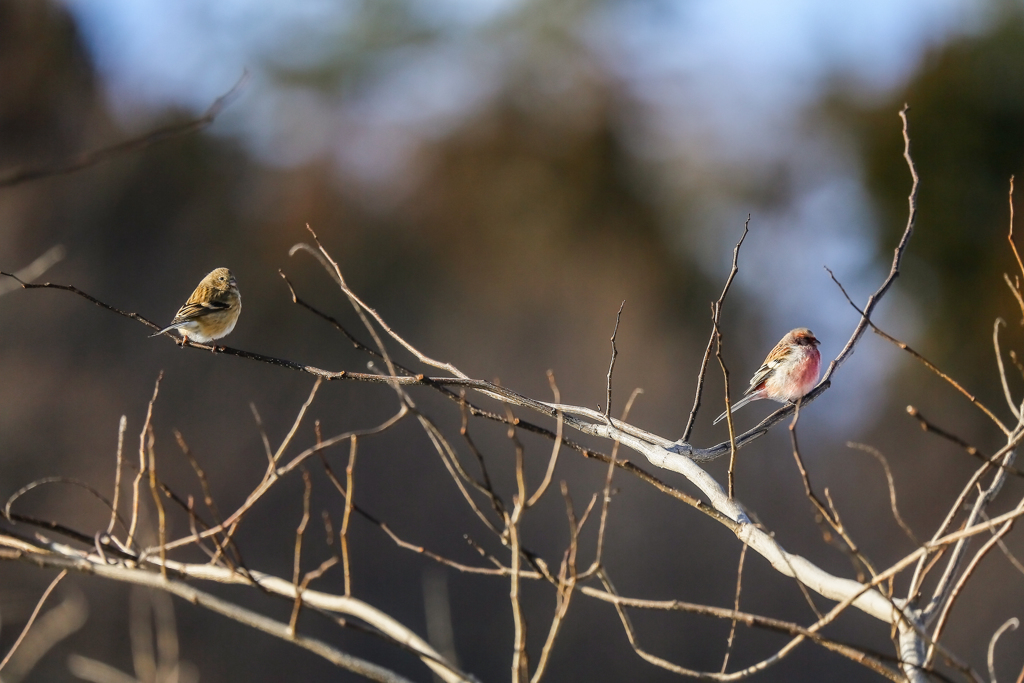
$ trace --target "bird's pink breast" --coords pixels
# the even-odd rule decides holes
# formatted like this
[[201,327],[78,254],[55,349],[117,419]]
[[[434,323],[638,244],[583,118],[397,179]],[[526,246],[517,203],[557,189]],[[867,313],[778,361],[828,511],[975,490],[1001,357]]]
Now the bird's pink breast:
[[815,347],[805,347],[806,351],[795,353],[793,360],[778,368],[765,383],[765,391],[766,397],[780,402],[793,401],[805,395],[817,384],[820,370],[820,354]]

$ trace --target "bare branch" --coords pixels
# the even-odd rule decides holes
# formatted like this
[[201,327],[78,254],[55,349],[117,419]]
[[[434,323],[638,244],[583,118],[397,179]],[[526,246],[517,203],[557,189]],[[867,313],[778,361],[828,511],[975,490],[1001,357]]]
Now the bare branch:
[[713,307],[714,328],[716,343],[716,357],[722,370],[725,396],[726,414],[729,437],[729,451],[730,457],[727,475],[728,493],[730,499],[734,498],[734,481],[736,457],[738,449],[731,404],[729,382],[729,373],[722,354],[722,336],[718,321],[720,311],[717,303]]
[[[287,624],[269,618],[197,589],[185,582],[173,577],[165,580],[159,573],[120,565],[108,565],[96,561],[97,557],[84,555],[65,547],[51,546],[46,551],[6,535],[0,535],[0,559],[17,560],[43,567],[69,569],[111,580],[158,589],[176,595],[189,603],[212,611],[273,636],[295,644],[342,668],[348,669],[375,681],[409,683],[407,679],[383,667],[348,654],[322,641],[297,634],[293,637],[289,635]],[[470,678],[450,666],[424,641],[411,630],[368,604],[350,597],[330,595],[307,589],[302,596],[307,607],[348,614],[369,623],[389,637],[412,648],[427,666],[449,683],[470,682]],[[290,580],[255,572],[251,578],[221,567],[180,563],[168,560],[168,572],[198,580],[216,581],[227,584],[258,586],[264,591],[293,600],[296,595],[295,588]]]
[[[85,490],[98,500],[107,508],[113,510],[113,505],[99,492],[89,485],[78,480],[65,477],[46,477],[33,481],[22,487],[11,495],[6,502],[4,508],[4,517],[10,520],[17,521],[17,515],[11,511],[14,503],[29,491],[44,485],[54,483],[67,484]],[[124,527],[124,521],[119,517],[114,517]]]
[[909,353],[931,371],[947,382],[963,395],[973,404],[985,413],[1004,434],[1009,435],[1010,431],[989,409],[955,380],[945,373],[930,361],[905,343],[889,335],[874,324],[868,317],[867,312],[858,308],[835,277],[831,270],[826,268],[833,280],[840,288],[849,303],[862,317],[862,323],[870,326],[874,332],[899,348]]
[[1014,296],[1021,308],[1022,314],[1022,325],[1024,325],[1024,297],[1018,287],[1010,278],[1008,274],[1004,273],[1004,279],[1011,292]]
[[866,444],[851,442],[847,442],[847,447],[869,453],[879,461],[883,468],[885,473],[889,494],[891,510],[895,520],[913,544],[919,546],[920,542],[909,526],[903,519],[898,510],[896,499],[896,493],[894,481],[888,462],[884,455],[877,449]]
[[[564,423],[562,413],[558,410],[556,426],[556,437],[553,443],[552,450],[544,477],[540,485],[526,503],[526,507],[532,507],[546,491],[552,479],[562,443],[562,435]],[[561,400],[559,391],[552,371],[548,370],[547,375],[555,403],[559,404]],[[615,332],[613,332],[612,341],[613,352],[611,365],[609,369],[608,380],[608,399],[610,408],[611,394],[611,374],[617,352],[614,347]],[[618,321],[618,316],[615,329],[617,333]],[[621,316],[621,306],[619,312]]]
[[[949,596],[936,623],[932,636],[933,641],[937,642],[940,638],[949,615],[956,601],[970,578],[982,560],[988,553],[1013,527],[1015,519],[1009,519],[1001,527],[979,550],[972,559],[954,586],[949,592]],[[925,661],[930,661],[934,654],[934,646]],[[998,636],[997,634],[993,639],[992,646]]]
[[14,277],[15,281],[8,281],[0,282],[0,297],[19,288],[19,282],[29,282],[39,277],[66,256],[66,249],[61,245],[55,245],[38,257],[30,264],[16,273]]
[[[1024,574],[1024,566],[1011,551],[1004,541],[1000,538],[997,542],[997,544],[1003,554],[1015,569]],[[986,513],[982,512],[981,518],[987,521],[989,517]],[[994,535],[996,532],[992,531]]]
[[995,646],[1001,635],[1007,630],[1016,630],[1020,623],[1016,616],[1005,621],[995,632],[990,640],[987,653],[987,662],[990,679],[990,683],[998,683],[995,672],[994,653]]
[[[366,429],[349,431],[326,440],[293,458],[288,465],[270,473],[249,495],[244,503],[222,523],[207,529],[199,534],[199,538],[206,538],[222,532],[233,527],[280,478],[297,467],[309,456],[319,453],[322,449],[349,439],[354,435],[363,436],[383,432],[398,421],[405,414],[405,410],[400,412],[380,425]],[[197,539],[189,537],[168,542],[166,546],[168,550],[192,543]]]
[[[147,408],[147,413],[139,439],[139,466],[133,486],[133,495],[132,516],[125,544],[126,548],[132,548],[135,541],[135,532],[139,517],[139,506],[140,502],[139,487],[146,468],[145,436],[149,434],[153,408],[159,391],[159,386],[163,376],[163,371],[161,370],[155,383],[153,394]],[[165,544],[161,541],[161,549],[165,550]]]
[[[610,339],[611,345],[611,354],[609,368],[607,374],[607,393],[606,404],[604,413],[606,417],[610,416],[612,407],[612,379],[614,367],[618,352],[615,342],[623,308],[625,304],[625,300],[623,300],[617,313],[615,324],[612,335]],[[555,403],[561,402],[556,396]]]
[[298,527],[296,531],[293,558],[293,576],[292,581],[296,595],[288,628],[293,637],[296,631],[297,622],[302,603],[302,588],[300,587],[301,553],[303,537],[310,517],[310,502],[312,487],[312,482],[308,470],[302,466],[302,473],[304,489],[303,496],[303,513]]
[[[799,416],[801,400],[798,399],[795,410],[794,418],[789,427],[792,450],[801,478],[807,498],[815,508],[820,516],[843,540],[851,557],[855,559],[860,566],[866,569],[873,577],[877,573],[872,565],[860,551],[857,545],[849,535],[829,498],[830,509],[825,506],[813,491],[807,472],[800,454],[796,432],[796,427]],[[863,573],[858,566],[858,581],[863,581]]]
[[118,507],[121,485],[121,478],[123,466],[123,448],[124,436],[127,425],[126,416],[122,415],[119,421],[117,453],[116,454],[116,468],[113,497],[113,501],[111,505],[111,517],[108,523],[106,534],[111,534],[118,516]]
[[1006,400],[1010,411],[1019,422],[1021,418],[1020,410],[1014,402],[1009,388],[1004,365],[1000,349],[998,335],[1000,326],[1007,324],[1001,318],[997,318],[994,324],[993,335],[993,344],[1001,382]]
[[861,319],[847,343],[836,359],[831,362],[822,379],[821,385],[827,383],[834,372],[852,355],[855,345],[869,325],[869,318],[877,305],[899,275],[902,260],[912,234],[916,220],[919,179],[910,151],[910,140],[907,113],[910,107],[905,104],[899,115],[902,122],[902,131],[904,142],[904,155],[912,180],[912,184],[908,199],[909,212],[905,230],[895,249],[892,265],[889,274],[877,290],[868,299],[861,313]]
[[556,639],[569,607],[577,580],[576,565],[576,559],[578,548],[578,533],[584,521],[576,522],[567,485],[563,480],[561,488],[566,505],[566,511],[569,522],[570,538],[559,575],[559,580],[556,586],[556,607],[546,640],[543,646],[531,683],[539,683],[543,675]]
[[251,401],[249,405],[254,418],[265,452],[269,466],[273,467],[274,461],[272,449],[259,412],[255,403]]
[[[735,595],[733,611],[739,613],[740,599],[741,595],[743,570],[747,546],[742,544],[737,569],[737,574]],[[726,652],[724,656],[720,673],[724,673],[727,671],[728,663],[732,650],[736,631],[737,619],[731,619],[729,635],[727,641]]]
[[302,406],[290,430],[273,456],[273,462],[277,464],[296,433],[306,412],[312,403],[323,380],[323,377],[318,377],[306,401]]
[[245,70],[241,77],[229,91],[216,99],[203,115],[196,119],[159,128],[139,137],[129,139],[113,145],[83,153],[59,163],[39,167],[14,169],[0,177],[0,188],[9,187],[43,178],[72,173],[98,164],[115,157],[145,148],[166,140],[200,131],[213,123],[224,107],[234,99],[248,80],[249,74]]
[[11,659],[27,635],[47,598],[60,581],[67,575],[67,569],[64,569],[54,578],[38,600],[34,609],[18,637],[15,641],[11,648],[0,662],[0,670],[1,672]]
[[[509,596],[511,601],[514,629],[513,652],[511,673],[513,683],[526,683],[529,677],[528,654],[526,650],[527,625],[522,610],[520,591],[520,546],[518,518],[522,510],[523,499],[522,490],[517,499],[511,516],[506,524],[508,530],[511,559],[511,567],[510,578],[511,586]],[[521,460],[517,460],[517,469],[521,469]]]
[[351,514],[353,507],[354,483],[354,470],[357,452],[357,438],[354,434],[351,438],[349,460],[346,469],[345,506],[342,525],[340,533],[340,541],[343,561],[345,596],[351,596],[351,567],[348,550],[348,533]]
[[1009,225],[1008,240],[1022,275],[1024,275],[1024,263],[1022,263],[1020,255],[1016,247],[1013,237],[1014,206],[1013,202],[1014,184],[1014,176],[1011,175],[1009,183],[1009,194],[1008,198],[1010,218]]
[[82,628],[88,619],[88,607],[85,596],[74,590],[70,595],[59,604],[38,616],[33,627],[27,631],[25,637],[3,672],[3,680],[9,683],[16,683],[27,679],[30,673],[41,660],[54,649],[56,645]]
[[[785,621],[713,606],[694,604],[676,600],[663,601],[628,598],[617,595],[610,583],[604,579],[606,590],[602,591],[585,585],[578,590],[587,595],[614,605],[622,621],[628,638],[635,651],[648,662],[681,675],[719,681],[735,681],[745,679],[768,668],[780,661],[805,640],[810,640],[861,664],[894,681],[904,681],[898,674],[880,663],[885,657],[879,654],[872,655],[861,649],[852,647],[823,636],[819,633],[820,623],[807,628]],[[732,620],[749,627],[759,627],[796,636],[774,655],[756,664],[732,673],[695,671],[678,666],[642,650],[636,640],[634,630],[624,610],[625,606],[646,609],[681,611]]]
[[[1010,465],[1001,464],[998,462],[1005,454],[1007,447],[1003,448],[993,456],[988,456],[961,438],[939,427],[930,421],[914,406],[907,406],[906,411],[910,416],[918,420],[922,431],[933,433],[963,448],[966,453],[988,465],[1000,468],[1015,476],[1024,476],[1020,470]],[[1014,445],[1021,438],[1019,434],[1013,441]]]
[[688,419],[686,427],[682,436],[678,441],[685,442],[689,440],[700,405],[704,382],[712,348],[718,332],[717,328],[721,310],[734,278],[738,270],[738,257],[740,248],[747,235],[751,217],[748,213],[742,233],[733,251],[733,258],[730,273],[719,298],[713,306],[713,326],[698,375],[694,401]]
[[[922,611],[922,616],[927,623],[941,612],[948,611],[952,603],[950,599],[955,587],[952,583],[960,563],[966,554],[968,543],[973,534],[963,534],[968,529],[992,528],[1007,522],[1013,522],[1024,510],[1024,498],[1012,512],[990,519],[988,522],[976,523],[988,502],[995,496],[1002,484],[1004,473],[998,472],[988,487],[980,492],[968,515],[963,531],[947,535],[946,538],[957,538],[943,574],[934,590],[933,597]],[[1011,452],[1006,455],[1008,460],[1015,454]],[[986,549],[990,546],[986,544]]]
[[151,425],[148,430],[149,439],[147,444],[148,462],[148,476],[151,494],[157,511],[158,523],[158,534],[159,550],[161,561],[161,572],[166,576],[166,516],[165,511],[158,488],[155,453],[154,448],[154,437]]
[[[617,458],[620,443],[617,440],[613,446],[606,473],[604,485],[601,496],[602,503],[594,557],[590,567],[579,575],[578,579],[588,578],[601,570],[603,557],[605,534],[607,526],[607,522],[612,493],[611,485],[615,469],[618,463]],[[626,422],[630,411],[637,397],[644,392],[641,388],[636,388],[631,394],[622,413],[622,420]]]
[[[566,424],[584,433],[611,438],[603,413],[582,407],[559,405],[537,401],[490,382],[461,377],[427,377],[423,375],[398,376],[342,371],[331,371],[296,362],[218,345],[201,344],[190,342],[186,348],[243,358],[309,374],[327,380],[342,380],[399,385],[421,385],[433,388],[466,387],[507,404],[525,407],[554,418],[561,409]],[[701,462],[712,460],[732,451],[728,441],[703,449],[681,442],[674,442],[609,417],[611,427]],[[735,438],[736,448],[742,447],[766,434],[769,429],[792,413],[792,404],[780,408],[751,429]],[[24,289],[53,288],[75,293],[101,307],[123,316],[137,320],[153,329],[160,329],[158,325],[135,313],[126,312],[104,303],[74,287],[65,285],[21,283]],[[516,426],[554,439],[554,432],[517,419]],[[830,384],[824,381],[802,399],[806,406],[829,388]],[[563,440],[564,444],[588,457],[606,458],[569,440]],[[471,408],[471,412],[507,424],[507,420],[496,414]],[[653,477],[632,466],[623,465],[642,478],[653,483]],[[445,395],[457,402],[463,401],[458,395],[449,391]],[[577,418],[576,415],[600,422],[595,424]],[[675,497],[685,500],[681,494],[674,492]],[[14,277],[8,273],[0,272],[0,275]]]

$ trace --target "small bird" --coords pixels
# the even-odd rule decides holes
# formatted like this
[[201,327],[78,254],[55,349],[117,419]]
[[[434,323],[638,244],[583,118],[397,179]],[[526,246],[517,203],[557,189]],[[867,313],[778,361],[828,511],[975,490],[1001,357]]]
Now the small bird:
[[[787,333],[770,352],[762,365],[752,378],[743,398],[730,406],[733,412],[750,402],[767,398],[780,402],[794,402],[805,395],[817,384],[820,370],[820,354],[817,348],[819,342],[808,328],[796,328]],[[729,411],[725,411],[712,424],[716,424],[724,419]]]
[[157,336],[175,328],[183,338],[183,345],[190,342],[203,343],[224,337],[234,329],[241,310],[241,299],[235,278],[229,269],[221,267],[210,272],[200,283],[187,301],[178,311],[170,325],[151,336]]

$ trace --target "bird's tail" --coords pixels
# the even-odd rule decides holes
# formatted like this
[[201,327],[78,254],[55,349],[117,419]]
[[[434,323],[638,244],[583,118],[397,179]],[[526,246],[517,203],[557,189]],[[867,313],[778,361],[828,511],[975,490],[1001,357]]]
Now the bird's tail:
[[163,334],[169,331],[176,329],[180,327],[181,323],[176,323],[178,324],[173,324],[168,326],[149,336],[149,338],[155,337]]
[[[753,401],[763,398],[756,393],[751,393],[731,405],[731,411],[734,412],[740,408]],[[726,418],[729,411],[725,411],[714,420],[713,424],[717,424]]]

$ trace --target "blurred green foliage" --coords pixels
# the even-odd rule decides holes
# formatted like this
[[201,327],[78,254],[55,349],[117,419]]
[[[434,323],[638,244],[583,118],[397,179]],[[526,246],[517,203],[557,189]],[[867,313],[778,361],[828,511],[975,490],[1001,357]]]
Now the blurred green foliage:
[[[904,284],[919,298],[918,308],[927,322],[926,345],[944,359],[973,374],[991,370],[991,328],[993,318],[1000,315],[1012,322],[1019,320],[1015,304],[1003,281],[1002,273],[1020,274],[1007,241],[1009,222],[1008,194],[1010,177],[1024,170],[1024,11],[1007,11],[988,34],[958,39],[930,53],[908,85],[892,98],[866,110],[847,100],[835,109],[856,135],[867,185],[873,197],[883,232],[880,244],[893,246],[906,222],[910,182],[905,162],[893,152],[903,146],[895,114],[904,101],[910,105],[911,151],[921,179],[917,227],[904,270]],[[1017,243],[1024,237],[1024,226],[1018,214]],[[970,348],[984,349],[983,353],[961,353]]]

